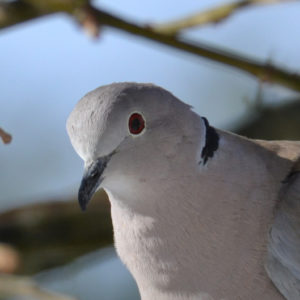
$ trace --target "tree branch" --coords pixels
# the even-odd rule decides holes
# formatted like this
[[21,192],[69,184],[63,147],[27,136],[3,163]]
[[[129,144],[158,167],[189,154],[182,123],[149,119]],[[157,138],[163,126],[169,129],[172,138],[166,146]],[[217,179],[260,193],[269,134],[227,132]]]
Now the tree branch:
[[296,1],[294,0],[244,0],[236,2],[227,3],[217,7],[210,9],[201,12],[175,21],[162,24],[153,25],[152,28],[153,30],[161,33],[174,35],[179,33],[184,29],[186,29],[206,24],[213,23],[218,23],[224,20],[241,9],[250,6],[268,4],[275,4],[281,2]]
[[13,137],[2,129],[0,127],[0,137],[5,145],[6,144],[7,144],[11,142],[12,138]]
[[[38,0],[26,0],[27,5],[35,7],[38,12],[36,16],[40,14],[44,14],[56,12],[64,12],[76,18],[85,28],[87,25],[91,28],[100,28],[100,26],[107,26],[155,41],[168,46],[212,60],[238,69],[256,77],[261,81],[278,84],[294,90],[300,92],[300,78],[299,74],[290,72],[267,63],[267,64],[236,53],[233,51],[229,51],[215,47],[198,43],[194,43],[187,41],[182,38],[153,31],[150,26],[142,26],[132,23],[93,7],[83,0],[64,0],[63,2],[70,5],[56,6],[59,1],[55,0],[40,1]],[[0,28],[5,25],[0,19]],[[20,21],[24,21],[24,17],[19,17]],[[13,23],[6,20],[6,24],[11,24]],[[3,5],[0,3],[0,12]],[[35,3],[43,3],[42,6]],[[49,3],[49,8],[46,7]]]
[[21,1],[15,1],[11,2],[8,2],[0,3],[0,29],[8,27],[17,24],[33,19],[46,15],[47,13],[43,13],[39,11],[33,6],[28,4]]
[[[20,259],[16,262],[12,262],[15,266],[9,268],[20,274],[33,274],[43,270],[65,264],[82,255],[113,243],[113,232],[110,211],[110,205],[105,192],[101,189],[94,197],[88,209],[84,214],[80,210],[76,200],[59,202],[58,201],[21,207],[0,214],[0,242],[13,248]],[[0,251],[0,261],[7,260],[5,251]],[[2,266],[2,271],[8,270],[8,266]]]
[[[300,75],[288,71],[269,64],[265,64],[259,61],[238,54],[232,51],[228,51],[214,47],[198,43],[197,44],[189,42],[181,38],[156,32],[145,26],[140,26],[97,9],[90,6],[85,9],[87,18],[91,13],[101,26],[102,25],[109,26],[129,33],[135,35],[150,39],[155,41],[199,56],[231,66],[254,76],[260,80],[266,82],[279,84],[297,91],[300,92]],[[81,14],[81,18],[83,18],[83,14]]]

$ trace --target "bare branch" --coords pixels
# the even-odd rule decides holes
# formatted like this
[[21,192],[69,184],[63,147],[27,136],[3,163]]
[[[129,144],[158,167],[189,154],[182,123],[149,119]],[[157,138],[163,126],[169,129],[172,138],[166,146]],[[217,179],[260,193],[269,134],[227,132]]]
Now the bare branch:
[[224,20],[241,9],[249,6],[258,5],[274,4],[282,2],[288,2],[296,0],[243,0],[237,2],[227,3],[222,5],[187,17],[179,20],[162,24],[153,25],[152,29],[158,32],[168,34],[174,35],[179,33],[184,29],[186,29],[211,23],[218,23]]
[[[34,274],[43,270],[67,264],[82,255],[100,248],[113,244],[112,225],[110,211],[110,204],[104,191],[100,190],[95,196],[88,211],[82,215],[78,207],[77,199],[64,199],[69,201],[58,202],[57,200],[53,202],[49,199],[48,203],[30,205],[16,208],[10,211],[0,213],[0,241],[7,246],[10,245],[10,249],[15,249],[19,255],[20,261],[16,261],[16,255],[7,251],[1,251],[1,243],[0,244],[0,273],[8,269],[8,267],[19,274]],[[8,261],[7,256],[10,256],[11,264],[7,266]],[[84,234],[77,234],[83,230]]]
[[45,15],[40,12],[34,7],[20,1],[15,1],[11,2],[8,2],[0,3],[0,28],[4,28],[36,18]]
[[0,274],[0,295],[8,297],[15,296],[30,297],[39,300],[75,300],[75,298],[55,293],[50,292],[42,289],[32,280],[26,277],[15,276],[9,275]]
[[99,36],[101,24],[97,18],[94,13],[94,10],[88,5],[80,9],[76,10],[74,14],[77,20],[82,26],[84,30],[87,34],[93,38],[97,38]]
[[[64,12],[76,18],[86,29],[90,30],[93,35],[97,34],[96,28],[103,26],[108,26],[161,43],[172,47],[178,49],[233,67],[252,75],[263,81],[281,85],[294,90],[300,92],[300,75],[275,66],[240,55],[232,51],[222,49],[205,44],[189,42],[179,37],[164,34],[154,31],[148,26],[142,26],[132,23],[93,7],[84,0],[67,0],[61,1],[68,5],[56,6],[59,1],[55,0],[40,1],[38,0],[26,0],[30,6],[34,6],[39,13],[44,14],[56,12]],[[0,17],[0,26],[4,27]],[[14,22],[7,21],[7,25]],[[2,7],[0,3],[0,12]],[[21,18],[20,22],[25,20]],[[14,1],[13,3],[18,2],[22,1]],[[49,3],[49,8],[46,7]],[[42,1],[43,5],[40,4]]]
[[12,138],[13,137],[2,129],[0,127],[0,136],[4,144],[7,144],[11,142]]
[[43,16],[51,14],[60,12],[67,13],[72,13],[90,2],[87,0],[48,0],[44,1],[36,0],[18,0],[14,1],[5,1],[0,3],[0,29],[7,27],[33,19]]
[[277,67],[270,64],[265,64],[260,61],[257,61],[248,57],[240,55],[232,51],[228,51],[211,46],[198,43],[191,43],[179,37],[158,33],[145,26],[140,26],[117,17],[98,9],[89,6],[89,14],[93,13],[100,24],[108,26],[139,36],[170,46],[174,48],[180,49],[193,54],[234,67],[240,70],[252,75],[265,82],[279,84],[286,87],[300,92],[300,75]]

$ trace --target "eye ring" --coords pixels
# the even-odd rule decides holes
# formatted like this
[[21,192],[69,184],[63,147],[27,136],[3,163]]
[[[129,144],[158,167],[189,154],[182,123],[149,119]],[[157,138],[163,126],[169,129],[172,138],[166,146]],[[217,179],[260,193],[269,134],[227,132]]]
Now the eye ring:
[[139,134],[144,130],[145,126],[145,121],[143,117],[140,113],[133,113],[129,118],[128,125],[130,133],[135,135]]

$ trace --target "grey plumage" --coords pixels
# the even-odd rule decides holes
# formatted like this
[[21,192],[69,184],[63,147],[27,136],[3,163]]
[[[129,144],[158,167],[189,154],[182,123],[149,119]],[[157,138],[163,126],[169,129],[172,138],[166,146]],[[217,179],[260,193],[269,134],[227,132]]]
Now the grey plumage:
[[[299,216],[300,202],[299,162],[300,143],[287,141],[273,142],[251,140],[211,127],[206,120],[193,112],[190,107],[165,90],[150,84],[118,83],[99,88],[86,95],[76,106],[68,119],[67,128],[73,146],[85,162],[86,173],[79,194],[80,202],[86,204],[96,188],[103,187],[110,197],[116,248],[121,258],[136,279],[143,300],[254,299],[291,300],[300,299],[300,220]],[[146,126],[138,133],[130,130],[130,118],[137,113]],[[134,131],[138,128],[140,120],[136,120]]]
[[266,268],[270,277],[281,292],[287,299],[300,299],[300,165],[298,160],[294,165],[292,170],[283,183],[279,198],[279,202],[277,206],[275,219],[270,232],[269,250]]

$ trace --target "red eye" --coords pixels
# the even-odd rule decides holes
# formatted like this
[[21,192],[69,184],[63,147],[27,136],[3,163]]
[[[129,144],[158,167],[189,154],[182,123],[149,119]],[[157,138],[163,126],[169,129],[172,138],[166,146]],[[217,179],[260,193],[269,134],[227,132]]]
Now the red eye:
[[145,127],[145,123],[144,119],[142,115],[138,113],[134,113],[130,116],[129,120],[129,124],[128,122],[129,129],[132,134],[138,134],[142,132]]

